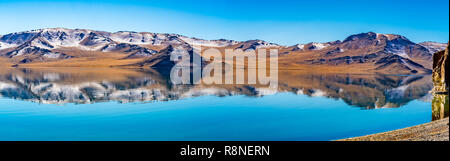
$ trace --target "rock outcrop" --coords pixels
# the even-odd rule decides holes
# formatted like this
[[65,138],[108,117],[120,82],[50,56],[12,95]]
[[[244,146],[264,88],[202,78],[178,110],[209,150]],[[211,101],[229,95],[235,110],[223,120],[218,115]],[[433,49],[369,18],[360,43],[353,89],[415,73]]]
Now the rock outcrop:
[[448,47],[444,50],[437,52],[433,55],[433,74],[432,74],[434,86],[433,90],[435,93],[439,93],[444,94],[444,93],[448,94],[449,89],[449,85],[448,81],[450,80],[450,74],[448,69],[449,59],[449,46],[446,46]]

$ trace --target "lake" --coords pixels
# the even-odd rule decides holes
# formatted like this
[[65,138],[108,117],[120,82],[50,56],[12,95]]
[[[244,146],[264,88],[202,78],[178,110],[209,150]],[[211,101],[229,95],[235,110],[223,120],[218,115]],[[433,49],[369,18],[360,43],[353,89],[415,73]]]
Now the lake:
[[0,140],[127,140],[205,140],[212,141],[231,140],[257,141],[300,140],[333,140],[382,132],[416,125],[439,119],[440,115],[433,114],[432,107],[433,95],[429,93],[433,86],[430,75],[387,75],[376,73],[366,74],[320,73],[291,70],[279,71],[278,88],[274,89],[259,85],[206,85],[202,84],[180,85],[173,85],[166,73],[151,69],[83,68],[44,68],[28,69],[12,68],[0,70]]

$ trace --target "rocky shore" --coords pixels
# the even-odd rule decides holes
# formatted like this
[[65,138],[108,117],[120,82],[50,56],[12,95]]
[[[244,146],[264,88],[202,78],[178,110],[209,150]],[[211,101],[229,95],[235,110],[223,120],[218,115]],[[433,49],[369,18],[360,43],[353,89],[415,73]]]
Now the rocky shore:
[[364,136],[345,139],[339,140],[337,141],[449,141],[449,118],[447,118],[415,126],[397,130]]

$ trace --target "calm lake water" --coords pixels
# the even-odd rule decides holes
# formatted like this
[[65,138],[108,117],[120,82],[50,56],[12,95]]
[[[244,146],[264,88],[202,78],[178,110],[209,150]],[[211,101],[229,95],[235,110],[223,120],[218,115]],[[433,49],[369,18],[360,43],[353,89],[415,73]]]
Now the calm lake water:
[[44,69],[3,69],[0,73],[0,140],[333,140],[387,131],[425,123],[437,119],[433,113],[431,101],[434,97],[428,93],[432,88],[431,75],[426,75],[338,74],[315,74],[299,71],[279,71],[279,87],[275,89],[257,85],[172,85],[166,75],[151,69],[134,70],[130,69],[72,69]]

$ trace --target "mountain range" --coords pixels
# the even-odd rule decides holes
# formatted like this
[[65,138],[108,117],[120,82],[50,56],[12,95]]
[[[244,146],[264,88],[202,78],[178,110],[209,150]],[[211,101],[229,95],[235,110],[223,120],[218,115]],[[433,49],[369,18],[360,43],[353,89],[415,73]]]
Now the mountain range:
[[433,53],[445,49],[446,43],[429,42],[415,43],[400,35],[390,34],[383,34],[370,32],[351,35],[343,40],[321,43],[314,42],[289,46],[280,45],[260,40],[237,41],[224,39],[212,40],[206,40],[175,34],[121,31],[112,33],[108,32],[83,29],[49,28],[0,35],[0,62],[1,66],[21,67],[52,66],[67,67],[71,66],[82,67],[130,66],[141,67],[170,67],[174,65],[170,60],[170,52],[183,52],[190,55],[198,44],[205,48],[231,49],[254,50],[260,48],[272,48],[279,49],[279,67],[283,69],[316,69],[346,71],[376,72],[402,74],[419,73],[431,73]]

